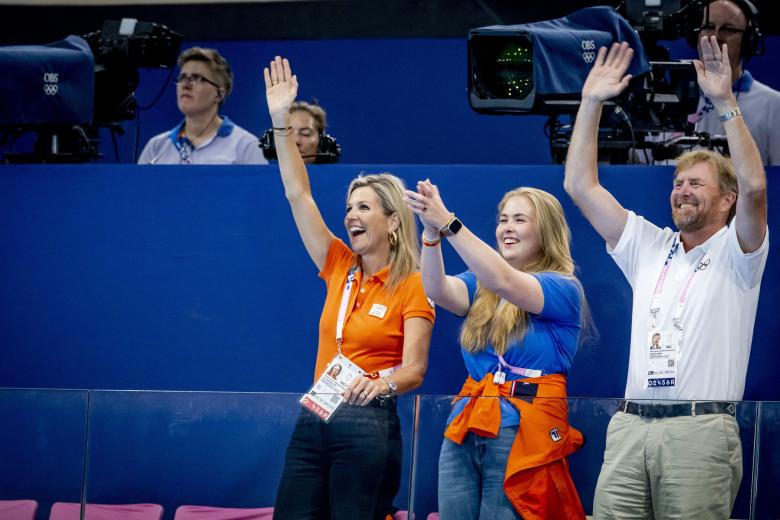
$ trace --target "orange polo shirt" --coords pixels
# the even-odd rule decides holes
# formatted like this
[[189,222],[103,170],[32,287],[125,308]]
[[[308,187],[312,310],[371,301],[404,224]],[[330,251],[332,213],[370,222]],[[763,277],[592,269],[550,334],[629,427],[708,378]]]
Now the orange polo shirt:
[[[356,271],[346,315],[343,334],[342,353],[368,373],[400,365],[402,360],[404,335],[404,320],[417,316],[434,322],[434,311],[424,292],[420,272],[415,272],[402,281],[392,293],[385,288],[389,275],[389,268],[385,267],[369,279],[360,287],[363,275],[361,270]],[[315,371],[315,380],[323,373],[328,362],[337,354],[336,327],[338,313],[349,270],[355,266],[355,254],[342,240],[334,239],[331,243],[325,263],[319,275],[326,283],[327,293],[320,321],[318,353]],[[381,305],[387,309],[383,312],[379,312],[375,305]]]

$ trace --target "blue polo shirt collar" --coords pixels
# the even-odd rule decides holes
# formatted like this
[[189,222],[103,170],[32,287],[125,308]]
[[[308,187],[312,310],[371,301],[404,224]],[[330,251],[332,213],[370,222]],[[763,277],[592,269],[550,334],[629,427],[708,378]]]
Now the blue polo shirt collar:
[[734,82],[732,88],[734,92],[748,92],[752,85],[754,80],[752,76],[749,71],[744,70],[742,76],[738,80]]
[[[220,137],[228,137],[233,131],[236,125],[226,116],[222,116],[222,123],[216,135]],[[178,125],[171,130],[168,137],[173,144],[176,144],[179,140],[185,121],[183,119]]]

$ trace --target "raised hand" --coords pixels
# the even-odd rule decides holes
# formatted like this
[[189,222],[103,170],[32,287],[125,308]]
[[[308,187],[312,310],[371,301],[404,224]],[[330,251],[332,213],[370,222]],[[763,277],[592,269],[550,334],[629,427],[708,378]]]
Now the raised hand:
[[722,49],[718,46],[717,38],[713,35],[709,37],[703,36],[700,43],[702,60],[693,60],[696,69],[698,82],[701,91],[716,104],[720,102],[726,102],[732,96],[731,85],[732,73],[728,55],[728,45],[724,43]]
[[583,86],[582,93],[583,100],[590,100],[602,102],[617,96],[626,88],[632,76],[626,73],[633,57],[633,51],[626,42],[619,43],[614,42],[608,52],[605,46],[600,48],[593,66]]
[[277,55],[268,68],[264,68],[264,75],[266,90],[266,97],[269,111],[274,127],[287,126],[289,119],[289,110],[296,98],[298,87],[297,76],[292,74],[289,61]]

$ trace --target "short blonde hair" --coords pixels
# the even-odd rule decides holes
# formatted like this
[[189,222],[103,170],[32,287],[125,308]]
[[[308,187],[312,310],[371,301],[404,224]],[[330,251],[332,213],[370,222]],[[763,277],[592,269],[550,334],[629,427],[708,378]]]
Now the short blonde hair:
[[[707,163],[713,166],[717,175],[721,194],[725,194],[731,192],[738,196],[738,183],[733,164],[731,159],[711,150],[702,149],[700,150],[692,150],[684,153],[679,156],[676,161],[676,168],[674,174],[675,180],[679,172],[686,170],[699,163]],[[727,219],[727,223],[730,223],[736,212],[736,197],[734,203],[731,207]]]

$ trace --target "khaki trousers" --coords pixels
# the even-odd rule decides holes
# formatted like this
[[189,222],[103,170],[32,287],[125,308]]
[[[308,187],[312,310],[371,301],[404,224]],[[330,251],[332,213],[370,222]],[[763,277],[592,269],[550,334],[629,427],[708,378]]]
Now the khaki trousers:
[[734,417],[723,414],[700,415],[658,419],[644,419],[636,415],[617,412],[610,421],[607,433],[605,454],[595,493],[593,515],[594,520],[619,519],[729,519],[742,477],[742,453],[738,426]]

